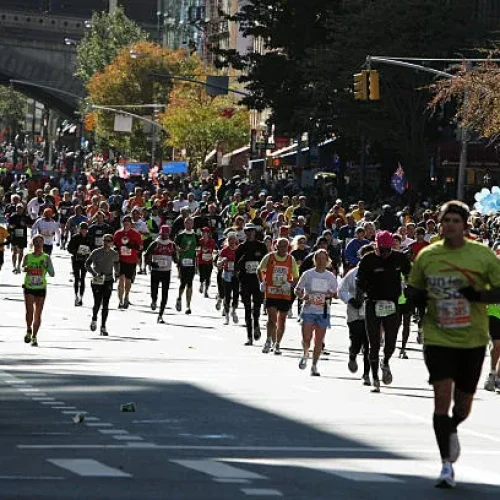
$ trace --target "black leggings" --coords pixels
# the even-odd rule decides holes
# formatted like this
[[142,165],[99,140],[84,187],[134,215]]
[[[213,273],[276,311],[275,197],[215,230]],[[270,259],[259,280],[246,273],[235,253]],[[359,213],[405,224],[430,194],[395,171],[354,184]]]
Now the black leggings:
[[384,364],[388,363],[395,350],[399,325],[399,318],[397,312],[389,316],[381,317],[377,317],[375,313],[375,301],[371,300],[366,300],[366,312],[365,321],[370,347],[369,356],[372,373],[374,380],[378,380],[379,357],[381,333],[381,325],[383,328],[385,337],[384,354]]
[[110,299],[113,289],[113,281],[105,281],[103,285],[98,285],[92,284],[91,286],[94,298],[94,303],[93,310],[92,321],[97,321],[98,312],[102,304],[101,322],[101,326],[105,327],[107,319],[109,307],[109,303]]
[[72,257],[72,266],[74,277],[74,291],[76,296],[79,292],[79,296],[83,297],[85,289],[85,278],[86,274],[85,261],[79,261]]
[[217,274],[218,299],[223,300],[224,300],[225,292],[224,282],[222,279],[222,270],[219,270]]
[[364,368],[363,375],[369,375],[370,371],[369,350],[369,343],[364,320],[361,319],[354,321],[348,323],[350,341],[349,354],[350,359],[355,359],[362,349],[363,355]]
[[[229,282],[223,280],[224,296],[224,313],[229,314],[230,302],[234,310],[238,307],[239,291],[239,279],[233,276],[232,280]],[[232,302],[230,301],[232,297]]]
[[160,308],[159,313],[160,316],[163,315],[167,302],[171,275],[171,271],[157,271],[153,270],[151,273],[151,296],[153,302],[157,302],[159,286],[161,282],[162,288],[162,292]]
[[212,274],[213,264],[211,263],[209,264],[200,264],[198,267],[200,279],[200,284],[206,284],[207,288],[210,286],[211,274]]
[[254,327],[259,325],[260,312],[264,297],[264,296],[260,289],[258,281],[255,279],[253,283],[252,282],[242,281],[240,289],[241,297],[245,311],[245,319],[248,339],[252,339],[252,332]]

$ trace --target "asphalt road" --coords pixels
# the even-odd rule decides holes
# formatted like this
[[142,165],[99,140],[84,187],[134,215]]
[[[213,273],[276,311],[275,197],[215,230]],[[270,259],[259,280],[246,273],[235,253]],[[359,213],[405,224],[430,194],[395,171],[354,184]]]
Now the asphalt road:
[[[459,487],[452,493],[434,489],[433,482],[441,467],[431,424],[432,398],[420,349],[412,332],[408,360],[393,359],[394,383],[375,395],[347,370],[348,338],[343,304],[334,305],[333,328],[327,334],[328,353],[320,363],[321,378],[298,369],[300,331],[296,316],[288,321],[282,357],[261,353],[262,341],[253,347],[243,347],[246,338],[241,307],[239,325],[224,326],[214,300],[202,298],[196,290],[191,317],[173,310],[178,281],[173,281],[165,325],[156,325],[156,315],[149,308],[149,276],[138,276],[131,295],[132,306],[126,311],[117,310],[117,298],[114,294],[108,325],[110,337],[102,338],[89,330],[92,299],[89,286],[82,307],[74,308],[69,258],[58,249],[54,256],[57,277],[51,279],[37,348],[24,344],[24,310],[20,276],[11,273],[10,252],[6,251],[6,264],[0,272],[0,440],[0,499],[220,499],[279,497],[290,499],[439,499],[452,495],[454,499],[500,498],[498,407],[500,395],[478,390],[472,417],[461,427],[462,457],[455,467]],[[120,413],[120,404],[135,401],[137,412]],[[74,423],[73,416],[84,413],[84,422]]]

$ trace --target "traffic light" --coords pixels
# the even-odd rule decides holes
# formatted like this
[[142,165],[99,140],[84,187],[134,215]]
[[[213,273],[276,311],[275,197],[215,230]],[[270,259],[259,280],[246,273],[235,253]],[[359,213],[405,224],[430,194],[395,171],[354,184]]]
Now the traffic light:
[[369,70],[369,99],[372,101],[376,101],[380,100],[380,76],[378,71],[374,70]]
[[360,73],[354,74],[354,96],[355,100],[361,100],[365,101],[368,100],[368,79],[369,71],[364,70]]

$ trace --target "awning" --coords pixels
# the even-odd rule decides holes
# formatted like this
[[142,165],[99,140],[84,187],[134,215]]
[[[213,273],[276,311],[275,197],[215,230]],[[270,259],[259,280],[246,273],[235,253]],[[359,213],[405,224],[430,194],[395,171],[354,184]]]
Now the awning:
[[[296,155],[297,151],[297,145],[296,143],[292,145],[274,152],[270,156],[271,159],[278,158],[285,158],[290,157]],[[316,146],[321,147],[333,142],[338,138],[334,137],[326,140]],[[309,151],[309,147],[305,147],[301,149],[301,153],[305,153],[305,152]]]
[[205,157],[204,163],[207,163],[216,157],[217,151],[218,150],[214,149]]
[[250,146],[245,146],[228,153],[226,153],[223,157],[223,159],[229,159],[236,155],[244,153],[249,151],[250,150]]

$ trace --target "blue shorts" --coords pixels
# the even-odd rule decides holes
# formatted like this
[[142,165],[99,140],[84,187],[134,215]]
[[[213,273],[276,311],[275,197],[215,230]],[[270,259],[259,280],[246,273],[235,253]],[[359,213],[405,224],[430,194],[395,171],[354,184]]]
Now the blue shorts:
[[326,317],[322,314],[302,313],[301,315],[301,319],[303,323],[313,323],[322,328],[330,328],[331,326],[330,321],[330,317],[329,313]]

